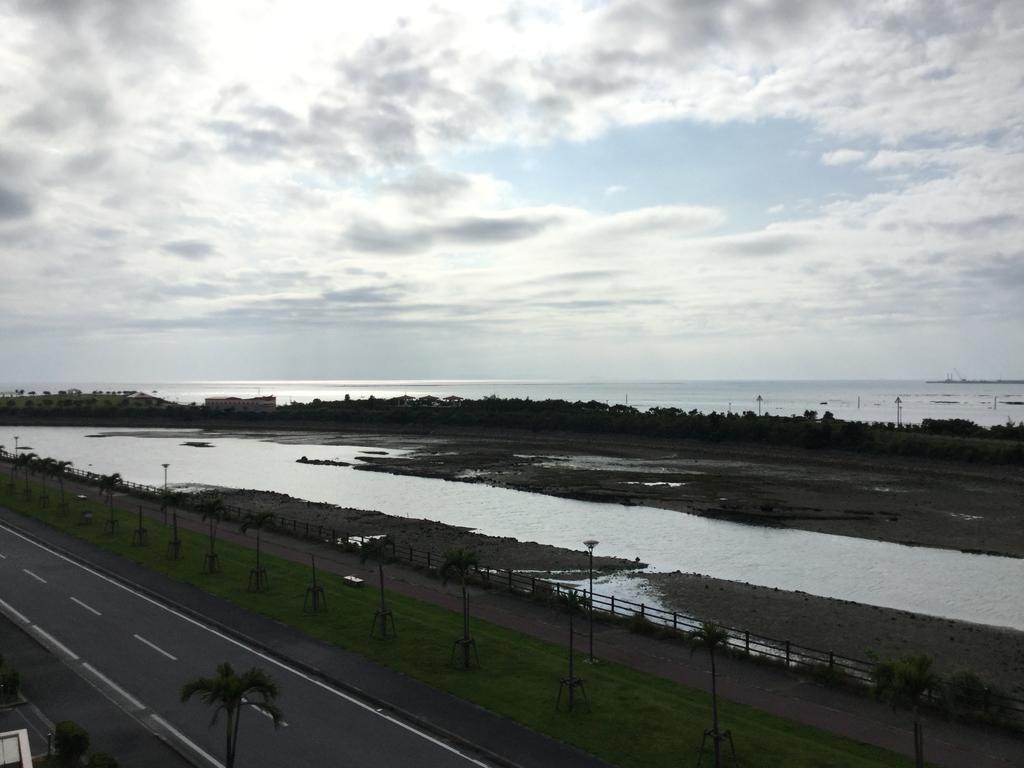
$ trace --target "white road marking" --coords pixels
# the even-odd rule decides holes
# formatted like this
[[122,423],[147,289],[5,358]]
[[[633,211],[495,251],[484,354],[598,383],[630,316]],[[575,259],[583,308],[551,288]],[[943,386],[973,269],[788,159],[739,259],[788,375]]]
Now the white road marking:
[[[264,660],[364,710],[375,714],[385,720],[481,768],[491,768],[488,764],[467,755],[434,737],[390,715],[377,711],[374,707],[299,670],[275,658],[248,646],[243,643],[132,588],[118,581],[72,559],[0,523],[0,529],[104,581],[166,612]],[[150,715],[166,725],[170,731],[181,734],[156,715]],[[219,766],[223,767],[203,752],[202,754]],[[191,744],[182,735],[182,739]]]
[[102,613],[80,600],[73,596],[69,599],[97,616],[102,616]]
[[48,583],[47,581],[30,570],[25,568],[21,569],[27,574],[33,578],[44,584]]
[[151,714],[150,717],[152,719],[200,755],[217,768],[224,768],[223,764],[192,741],[163,718],[156,714]]
[[13,615],[23,623],[27,624],[31,623],[29,619],[14,608],[4,600],[0,599],[0,604],[5,610],[7,612]]
[[81,666],[86,669],[110,688],[112,689],[125,699],[134,707],[138,710],[146,709],[145,705],[90,664],[84,661]]
[[178,658],[138,634],[132,635],[138,640],[149,647],[173,661],[177,661]]
[[32,625],[31,628],[72,659],[77,661],[80,657],[47,632],[37,625]]
[[[248,700],[247,698],[243,697],[242,702],[250,705],[260,714],[273,721],[273,716],[268,712],[259,704]],[[278,725],[282,727],[287,727],[288,723],[283,720],[279,720]]]
[[1,553],[0,554],[0,559],[7,559],[7,556]]

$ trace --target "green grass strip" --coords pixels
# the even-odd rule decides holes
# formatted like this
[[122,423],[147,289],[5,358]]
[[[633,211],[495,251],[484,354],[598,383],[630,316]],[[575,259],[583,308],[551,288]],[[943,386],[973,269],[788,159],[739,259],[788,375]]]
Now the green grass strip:
[[[560,679],[567,674],[567,649],[476,619],[471,624],[483,667],[467,671],[450,667],[452,641],[462,633],[460,614],[390,592],[387,598],[397,623],[398,639],[384,641],[372,639],[369,633],[378,599],[378,590],[346,588],[334,574],[321,574],[330,612],[313,616],[303,612],[303,598],[310,579],[309,567],[264,554],[263,561],[269,572],[269,588],[260,594],[247,591],[249,572],[254,563],[254,551],[223,541],[216,542],[222,571],[213,575],[200,573],[209,537],[180,528],[184,559],[172,561],[166,557],[170,528],[151,518],[143,518],[149,534],[148,546],[131,544],[137,516],[124,510],[114,510],[120,522],[114,535],[104,530],[109,508],[96,502],[72,500],[68,513],[59,512],[59,493],[51,487],[49,505],[43,508],[38,501],[42,486],[33,484],[31,500],[21,479],[11,491],[7,477],[0,478],[0,500],[5,506],[143,566],[199,588],[434,686],[625,768],[696,764],[704,729],[710,726],[710,695],[612,662],[576,669],[585,678],[592,711],[556,712],[555,705]],[[900,755],[730,702],[720,701],[721,727],[732,730],[740,765],[782,768],[858,768],[862,766],[908,766],[912,763]],[[93,522],[86,526],[79,523],[81,510],[93,511]],[[287,713],[287,698],[279,702]]]

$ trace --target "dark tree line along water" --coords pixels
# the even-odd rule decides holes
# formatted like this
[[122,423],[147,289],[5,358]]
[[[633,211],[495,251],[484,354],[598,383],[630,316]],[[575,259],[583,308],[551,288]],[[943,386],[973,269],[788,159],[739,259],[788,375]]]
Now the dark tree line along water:
[[704,413],[660,406],[646,410],[597,402],[486,397],[478,400],[459,400],[450,406],[437,398],[372,398],[294,403],[269,412],[214,411],[197,405],[146,406],[111,398],[12,398],[0,411],[0,417],[12,423],[55,424],[129,424],[143,426],[205,426],[262,425],[270,427],[374,427],[426,429],[469,428],[621,435],[667,439],[693,439],[717,443],[746,443],[924,457],[994,464],[1024,464],[1024,423],[983,427],[963,419],[926,419],[915,425],[845,421],[809,410],[800,416],[771,416],[752,413]]

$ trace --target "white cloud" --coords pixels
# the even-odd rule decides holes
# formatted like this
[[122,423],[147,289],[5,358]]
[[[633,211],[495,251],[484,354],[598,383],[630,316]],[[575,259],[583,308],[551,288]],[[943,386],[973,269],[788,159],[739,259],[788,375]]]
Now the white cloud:
[[[420,3],[322,4],[300,13],[289,3],[167,3],[157,12],[121,13],[120,3],[3,5],[0,9],[0,104],[5,140],[0,155],[0,313],[4,326],[28,337],[132,335],[156,339],[192,334],[326,333],[325,328],[395,328],[396,344],[424,329],[466,333],[467,349],[488,329],[547,339],[610,336],[657,338],[664,354],[689,336],[791,334],[808,327],[839,333],[892,319],[932,329],[968,317],[1024,328],[1020,305],[1024,140],[1017,125],[1024,103],[1018,72],[1024,53],[1024,23],[1017,3],[676,2],[559,3],[440,3],[425,11]],[[767,208],[790,219],[750,233],[725,230],[739,219],[727,206],[698,205],[621,171],[590,182],[608,198],[649,194],[643,207],[607,215],[509,184],[497,160],[492,171],[453,172],[467,154],[577,140],[656,121],[759,122],[781,119],[809,125],[817,138],[806,150],[826,165],[858,164],[884,180],[883,192]]]
[[826,165],[833,166],[837,166],[858,163],[866,157],[867,153],[861,150],[845,149],[840,149],[824,153],[821,157],[821,162]]

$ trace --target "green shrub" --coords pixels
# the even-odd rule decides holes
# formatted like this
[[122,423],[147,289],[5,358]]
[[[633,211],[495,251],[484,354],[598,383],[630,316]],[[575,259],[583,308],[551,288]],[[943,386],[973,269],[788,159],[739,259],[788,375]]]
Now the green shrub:
[[73,721],[66,720],[56,723],[54,735],[54,743],[61,760],[66,763],[77,763],[88,750],[91,738],[86,730]]
[[947,701],[954,708],[961,711],[980,711],[984,709],[986,694],[986,687],[977,675],[969,671],[959,671],[949,677],[946,687]]

